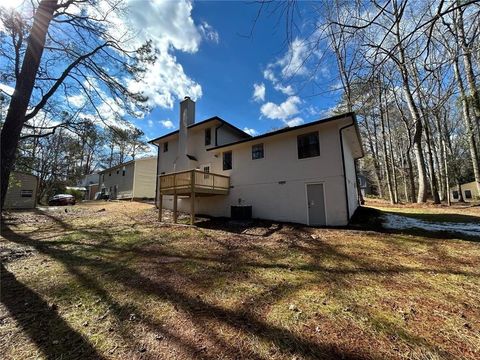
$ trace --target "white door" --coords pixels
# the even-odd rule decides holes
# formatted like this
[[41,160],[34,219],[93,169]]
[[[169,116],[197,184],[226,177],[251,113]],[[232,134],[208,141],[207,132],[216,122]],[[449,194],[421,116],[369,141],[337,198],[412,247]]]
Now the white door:
[[324,200],[324,184],[307,184],[307,203],[308,209],[309,225],[314,226],[326,226],[325,198]]

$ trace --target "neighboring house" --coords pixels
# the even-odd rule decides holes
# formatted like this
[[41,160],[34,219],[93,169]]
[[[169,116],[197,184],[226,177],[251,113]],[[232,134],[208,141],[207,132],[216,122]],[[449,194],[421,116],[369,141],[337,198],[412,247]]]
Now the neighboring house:
[[5,209],[30,209],[36,207],[36,203],[38,184],[38,178],[33,175],[21,172],[13,171],[10,176],[9,186],[7,192],[4,205]]
[[243,212],[258,218],[315,225],[346,225],[359,205],[354,160],[364,156],[354,113],[349,113],[253,137],[216,116],[195,124],[195,104],[188,96],[180,103],[180,122],[179,129],[149,142],[158,146],[158,195],[159,207],[174,209],[174,222],[178,209],[190,212],[192,224],[195,213],[228,217]]
[[108,169],[99,172],[99,178],[100,190],[103,195],[108,195],[110,199],[153,199],[155,195],[157,157],[148,157],[130,161]]
[[84,199],[87,200],[95,200],[95,194],[100,191],[99,190],[99,174],[97,173],[94,173],[86,175],[77,183],[77,187],[83,187],[85,192]]
[[[478,191],[477,183],[478,182],[474,181],[469,183],[461,184],[460,186],[461,192],[462,190],[463,200],[468,202],[471,201],[476,200],[480,200],[480,195]],[[451,201],[459,201],[460,197],[459,194],[459,190],[456,186],[451,189]]]

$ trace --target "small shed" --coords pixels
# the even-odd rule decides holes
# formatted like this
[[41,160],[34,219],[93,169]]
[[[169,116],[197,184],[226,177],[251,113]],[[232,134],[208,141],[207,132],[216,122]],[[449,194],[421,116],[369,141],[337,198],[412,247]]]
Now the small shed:
[[475,201],[476,200],[480,200],[480,194],[478,191],[477,182],[475,181],[471,181],[473,182],[465,183],[460,185],[460,190],[457,185],[451,189],[451,198],[453,202],[459,201],[460,197],[459,194],[459,190],[462,191],[463,200],[467,202]]
[[5,209],[28,209],[35,208],[36,204],[38,184],[38,178],[34,175],[16,171],[10,173],[10,179],[4,206]]

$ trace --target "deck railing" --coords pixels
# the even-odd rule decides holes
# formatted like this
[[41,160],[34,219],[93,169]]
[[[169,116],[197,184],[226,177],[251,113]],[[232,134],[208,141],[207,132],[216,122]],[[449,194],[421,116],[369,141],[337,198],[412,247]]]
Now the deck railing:
[[193,185],[195,192],[200,192],[204,191],[211,192],[228,192],[230,185],[230,179],[228,176],[206,172],[198,170],[188,170],[162,175],[159,176],[159,185],[161,193],[170,193],[173,191],[180,193],[191,191]]

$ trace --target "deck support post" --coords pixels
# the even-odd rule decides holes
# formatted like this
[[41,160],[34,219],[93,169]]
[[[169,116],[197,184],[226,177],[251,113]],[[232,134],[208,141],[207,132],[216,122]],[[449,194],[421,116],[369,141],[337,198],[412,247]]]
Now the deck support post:
[[177,195],[175,192],[173,202],[173,219],[174,223],[177,223]]
[[158,192],[158,208],[159,212],[158,219],[161,223],[162,220],[162,209],[163,203],[162,205],[163,199],[163,195],[162,197],[161,189],[160,178],[157,180],[159,181]]
[[173,179],[174,192],[173,207],[173,219],[174,223],[177,223],[177,200],[176,185],[177,187],[176,178],[176,174],[174,174]]
[[191,173],[191,179],[190,183],[191,187],[190,192],[191,192],[190,201],[190,224],[194,226],[195,220],[195,174],[195,170],[192,170]]

